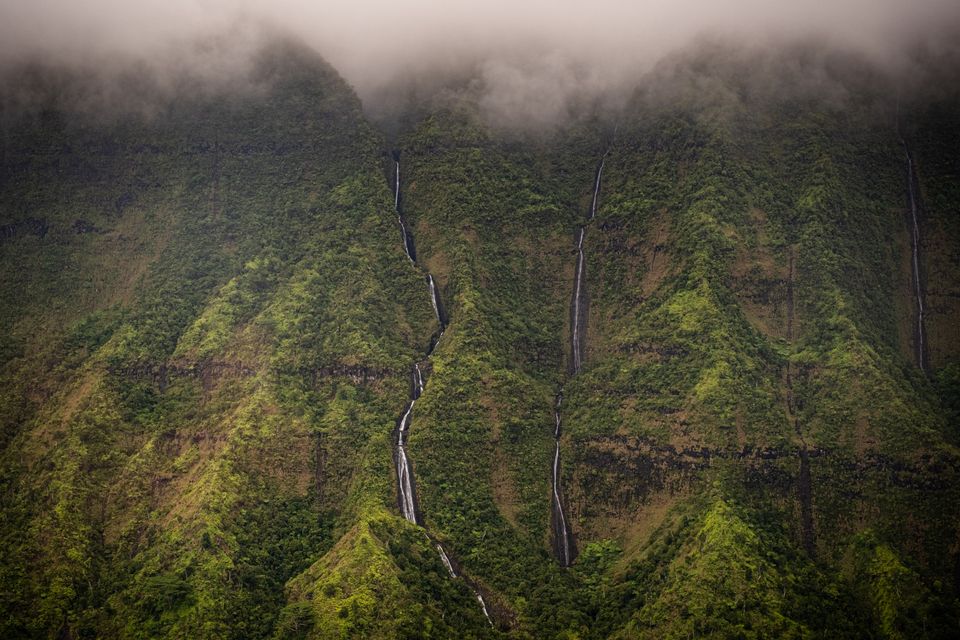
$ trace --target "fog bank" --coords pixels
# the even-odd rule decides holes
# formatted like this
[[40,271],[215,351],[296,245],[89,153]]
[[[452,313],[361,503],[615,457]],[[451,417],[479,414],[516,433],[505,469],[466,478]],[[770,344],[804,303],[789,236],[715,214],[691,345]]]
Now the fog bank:
[[809,38],[856,53],[894,70],[907,67],[916,47],[957,48],[960,1],[946,0],[675,0],[668,3],[654,0],[487,0],[483,2],[450,0],[362,1],[351,2],[184,0],[86,0],[80,3],[61,0],[7,0],[0,5],[0,62],[7,64],[39,57],[60,64],[104,68],[132,61],[149,69],[187,70],[214,83],[239,73],[264,33],[291,32],[323,55],[355,88],[371,112],[382,112],[412,85],[428,92],[443,84],[435,79],[456,77],[467,69],[482,108],[493,114],[509,113],[519,122],[536,126],[561,119],[572,103],[586,96],[620,94],[665,56],[706,35],[762,48]]

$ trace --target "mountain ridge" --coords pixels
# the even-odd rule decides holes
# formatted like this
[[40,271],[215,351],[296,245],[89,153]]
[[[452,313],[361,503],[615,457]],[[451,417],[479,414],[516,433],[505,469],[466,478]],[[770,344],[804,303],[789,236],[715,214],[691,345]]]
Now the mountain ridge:
[[[958,511],[955,357],[956,209],[955,139],[960,132],[948,98],[903,98],[905,140],[913,154],[922,209],[920,255],[928,305],[929,378],[912,360],[908,178],[887,83],[838,64],[829,81],[847,92],[776,92],[811,71],[786,54],[769,69],[711,50],[669,65],[643,82],[615,123],[586,116],[545,135],[519,140],[490,127],[469,97],[423,108],[387,139],[368,122],[355,95],[336,71],[303,46],[280,43],[255,56],[256,90],[173,100],[161,114],[82,122],[57,97],[40,116],[3,125],[2,200],[3,424],[3,631],[7,637],[685,637],[692,633],[722,637],[950,637],[958,619]],[[394,465],[397,421],[411,397],[411,362],[425,367],[407,441],[422,529],[402,519]],[[579,375],[569,375],[577,266],[583,267],[585,343]],[[555,488],[578,555],[557,555]],[[463,580],[452,579],[435,545],[442,544]],[[424,272],[434,278],[444,312],[435,311]],[[482,594],[494,624],[489,626],[471,590]],[[416,266],[404,244],[408,231],[416,240]],[[400,191],[390,171],[398,157],[403,170]],[[899,602],[889,594],[908,588],[915,597]],[[586,228],[582,263],[576,247],[580,228]],[[553,413],[563,388],[562,429]]]

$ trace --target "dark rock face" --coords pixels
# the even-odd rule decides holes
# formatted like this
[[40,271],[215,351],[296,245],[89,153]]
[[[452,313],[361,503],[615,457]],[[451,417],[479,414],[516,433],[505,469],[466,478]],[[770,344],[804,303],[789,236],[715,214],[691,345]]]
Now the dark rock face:
[[49,230],[49,224],[44,220],[30,217],[20,221],[11,223],[0,226],[0,241],[12,239],[19,236],[28,235],[32,235],[39,238],[45,237]]
[[76,219],[72,225],[72,229],[76,234],[99,233],[103,230],[102,229],[85,220],[80,219]]
[[[164,390],[172,378],[188,378],[202,380],[207,387],[218,379],[254,377],[257,373],[257,369],[241,362],[207,360],[196,362],[176,362],[162,363],[144,362],[111,369],[110,374],[135,380],[152,382]],[[341,365],[337,364],[311,368],[305,368],[294,371],[277,371],[276,374],[295,374],[308,381],[312,386],[316,386],[320,380],[328,378],[345,378],[356,384],[368,384],[385,378],[394,373],[388,370],[358,365]]]

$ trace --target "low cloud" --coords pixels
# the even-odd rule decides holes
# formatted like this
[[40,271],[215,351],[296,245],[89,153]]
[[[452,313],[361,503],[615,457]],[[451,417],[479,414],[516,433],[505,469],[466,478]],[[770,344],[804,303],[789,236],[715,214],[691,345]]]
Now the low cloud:
[[372,114],[389,114],[408,95],[449,91],[450,81],[476,93],[478,104],[489,117],[532,127],[549,126],[599,96],[614,101],[666,56],[707,35],[761,49],[808,38],[852,52],[892,70],[907,69],[918,47],[948,50],[957,46],[960,3],[951,0],[674,0],[668,3],[656,0],[491,0],[469,2],[460,0],[353,1],[337,3],[300,0],[247,1],[207,0],[86,0],[80,3],[61,0],[9,0],[0,7],[0,64],[9,65],[35,59],[110,74],[112,69],[141,68],[154,74],[161,85],[186,72],[212,85],[240,75],[264,33],[289,32],[320,52],[356,89]]

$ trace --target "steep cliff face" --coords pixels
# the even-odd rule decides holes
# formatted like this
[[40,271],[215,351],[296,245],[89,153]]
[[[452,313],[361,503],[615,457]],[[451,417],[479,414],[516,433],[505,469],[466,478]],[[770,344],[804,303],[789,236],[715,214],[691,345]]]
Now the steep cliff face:
[[[389,217],[390,199],[379,172],[380,137],[364,122],[359,102],[334,72],[313,54],[287,44],[262,51],[247,86],[163,103],[149,119],[122,111],[78,115],[66,97],[83,89],[79,78],[67,78],[52,91],[40,115],[11,113],[4,130],[3,213],[8,234],[0,251],[5,342],[3,379],[4,635],[269,637],[284,601],[284,583],[329,550],[340,535],[387,511],[391,501],[389,425],[407,393],[409,363],[429,344],[433,312],[420,275],[407,266]],[[46,233],[32,233],[39,219]]]
[[[490,129],[467,94],[441,107],[420,104],[388,147],[337,74],[308,51],[283,43],[262,51],[245,89],[171,101],[150,115],[76,113],[66,99],[78,80],[60,77],[40,110],[4,113],[0,233],[2,492],[2,631],[7,637],[658,637],[717,636],[949,637],[957,622],[960,481],[955,304],[957,251],[956,95],[901,99],[899,135],[895,86],[858,62],[785,52],[764,67],[733,49],[715,48],[672,60],[647,77],[616,122],[585,119],[527,140]],[[402,441],[416,501],[405,519],[397,463],[398,419],[415,399]],[[927,302],[925,371],[917,367],[915,275]],[[917,189],[919,236],[913,236],[907,177]],[[918,271],[911,268],[913,238],[919,238]]]
[[[592,308],[610,310],[611,317],[591,318],[595,367],[582,377],[586,388],[570,390],[570,405],[583,407],[584,440],[616,438],[636,449],[642,438],[670,452],[695,451],[706,467],[710,458],[766,459],[776,466],[786,459],[800,482],[800,452],[807,451],[816,485],[818,466],[853,465],[884,474],[893,459],[912,469],[925,466],[924,458],[949,453],[953,435],[921,375],[912,369],[911,334],[898,333],[898,314],[912,310],[912,289],[901,287],[902,250],[909,252],[906,206],[906,166],[899,151],[893,107],[880,89],[864,88],[837,106],[825,103],[817,92],[782,99],[735,77],[736,70],[719,65],[699,71],[722,85],[697,95],[707,103],[684,113],[682,101],[654,99],[638,105],[633,127],[621,127],[622,144],[612,146],[607,173],[608,196],[597,217],[601,237],[607,229],[609,250],[600,249],[592,269]],[[625,260],[635,263],[636,276],[621,277]],[[584,496],[584,509],[594,509],[597,502]],[[667,77],[665,86],[691,82]]]

